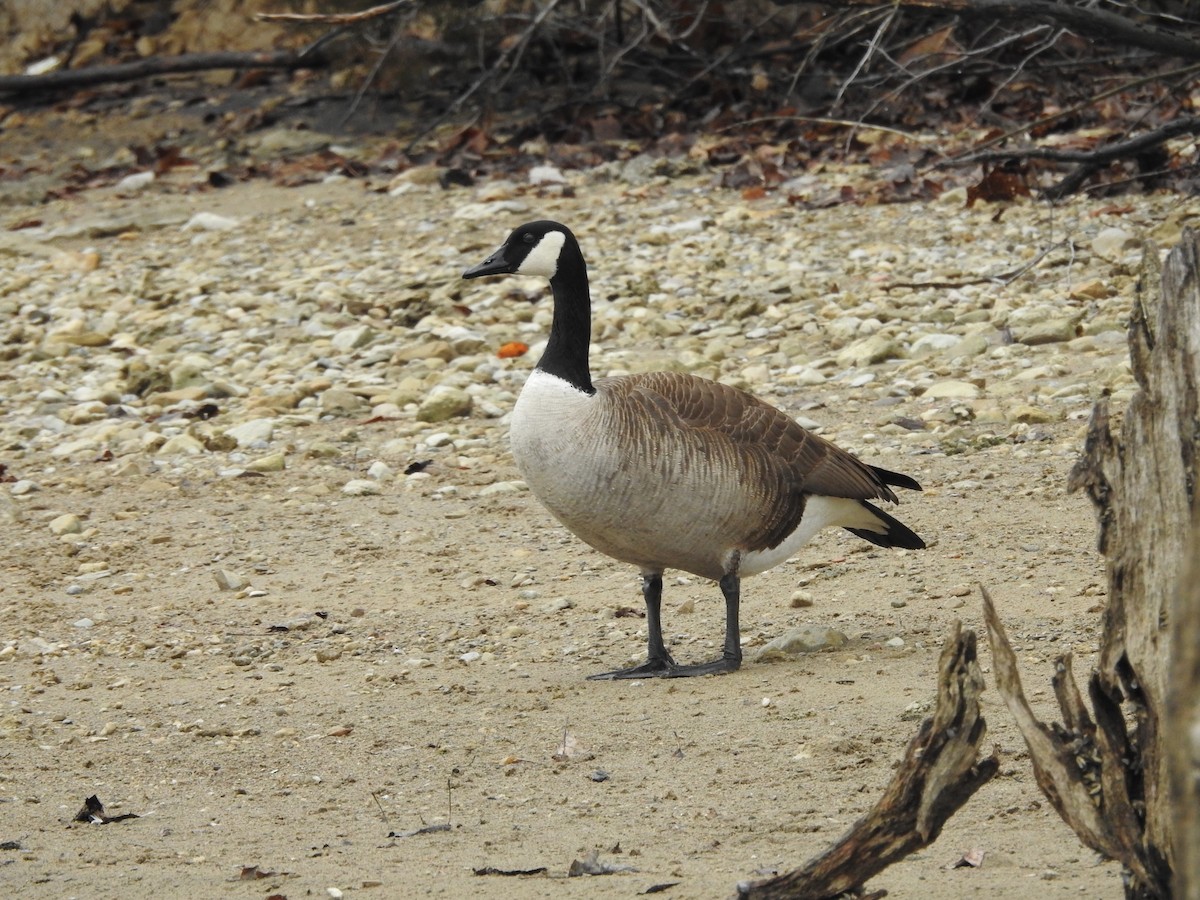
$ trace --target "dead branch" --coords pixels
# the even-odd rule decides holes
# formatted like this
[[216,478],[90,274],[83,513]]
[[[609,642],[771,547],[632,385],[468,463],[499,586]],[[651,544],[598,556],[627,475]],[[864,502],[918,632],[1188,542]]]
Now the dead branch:
[[972,153],[940,164],[945,166],[1033,159],[1078,163],[1077,168],[1056,185],[1043,192],[1050,199],[1059,199],[1076,191],[1090,175],[1111,162],[1134,157],[1183,134],[1200,134],[1200,116],[1184,116],[1138,136],[1106,145],[1090,151],[1078,151],[1031,147],[1009,151],[995,150]]
[[330,62],[325,50],[328,43],[343,33],[343,29],[337,29],[326,34],[299,51],[283,50],[264,52],[219,52],[186,54],[164,57],[151,57],[122,64],[55,71],[37,75],[16,75],[0,76],[0,94],[22,94],[93,86],[101,84],[127,82],[150,77],[224,69],[277,69],[320,68]]
[[[1058,23],[1079,33],[1118,45],[1132,46],[1164,55],[1190,59],[1200,59],[1200,43],[1184,35],[1141,24],[1120,14],[1103,9],[1054,0],[886,0],[824,0],[823,5],[834,8],[890,7],[925,9],[980,17],[1025,20],[1032,18]],[[804,2],[804,0],[775,0],[782,3]]]
[[984,684],[976,659],[976,634],[956,622],[939,658],[938,695],[935,712],[921,724],[893,778],[875,807],[824,853],[794,871],[763,881],[738,884],[738,897],[759,900],[823,900],[860,890],[864,884],[886,867],[934,841],[950,817],[996,773],[1000,762],[995,752],[986,759],[979,760],[980,747],[986,736],[986,723],[981,714],[978,700]]
[[972,151],[945,159],[932,164],[931,168],[935,169],[977,162],[979,153],[1025,133],[1041,131],[1054,122],[1077,115],[1081,112],[1107,98],[1154,82],[1163,81],[1176,77],[1186,77],[1200,71],[1200,64],[1190,64],[1168,72],[1158,72],[1120,83],[1090,96],[1085,100],[1005,131],[978,144]]

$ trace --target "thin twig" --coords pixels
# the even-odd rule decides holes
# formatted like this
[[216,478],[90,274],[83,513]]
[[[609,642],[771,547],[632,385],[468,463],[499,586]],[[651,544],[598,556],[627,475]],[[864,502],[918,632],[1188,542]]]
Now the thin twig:
[[775,115],[758,117],[739,121],[716,129],[717,133],[725,132],[765,123],[779,121],[795,121],[844,127],[892,134],[917,143],[924,143],[940,140],[935,136],[918,134],[887,126],[851,120],[813,116],[787,115]]
[[926,288],[939,289],[954,289],[969,286],[975,286],[985,284],[995,284],[1003,286],[1010,284],[1032,269],[1058,245],[1051,245],[1040,252],[1030,261],[1015,269],[1005,272],[962,281],[900,282],[894,282],[883,286],[882,290],[886,292],[896,289],[922,289]]
[[1066,29],[1061,28],[1052,32],[1047,38],[1037,45],[1016,64],[1000,83],[996,85],[990,95],[980,108],[980,115],[990,111],[994,102],[1001,92],[1007,89],[1024,71],[1027,64],[1037,56],[1052,48],[1064,34],[1068,33]]
[[260,20],[311,23],[354,24],[383,16],[405,5],[414,2],[414,0],[394,0],[391,2],[352,13],[309,14],[297,13],[257,13],[256,18]]
[[883,18],[880,24],[862,56],[851,73],[840,87],[834,100],[830,106],[830,110],[835,110],[839,107],[844,96],[849,87],[873,57],[884,35],[895,19],[897,12],[897,8],[892,8]]
[[340,121],[339,128],[344,127],[357,109],[364,95],[374,81],[386,60],[404,35],[404,28],[397,22],[388,43],[380,54],[360,86],[347,110]]

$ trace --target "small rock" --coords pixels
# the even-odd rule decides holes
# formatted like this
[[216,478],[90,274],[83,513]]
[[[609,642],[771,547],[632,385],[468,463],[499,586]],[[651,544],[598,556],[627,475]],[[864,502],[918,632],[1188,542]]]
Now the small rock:
[[81,518],[74,514],[65,514],[57,517],[49,522],[48,527],[53,534],[59,536],[79,533],[83,530]]
[[378,481],[385,481],[393,475],[393,470],[384,462],[377,460],[370,465],[367,471],[368,478]]
[[13,483],[10,489],[11,494],[18,496],[30,494],[41,490],[41,486],[37,483],[28,479],[20,479]]
[[551,165],[540,165],[531,168],[528,176],[530,184],[537,186],[552,184],[562,184],[566,183],[566,178],[558,168]]
[[401,194],[414,187],[435,187],[440,185],[446,169],[442,166],[429,164],[413,166],[395,175],[388,185],[388,193],[394,196]]
[[973,384],[969,382],[953,380],[946,380],[931,384],[923,393],[923,397],[935,399],[973,399],[979,397],[979,389]]
[[318,459],[335,457],[340,455],[342,451],[337,445],[326,441],[315,441],[309,445],[305,453],[305,457]]
[[912,344],[910,350],[910,355],[914,357],[921,357],[949,349],[961,343],[961,338],[956,335],[941,333],[930,333],[917,338]]
[[418,421],[433,423],[442,422],[454,417],[467,415],[471,411],[473,403],[471,395],[458,388],[444,387],[434,391],[419,405],[416,416]]
[[760,649],[757,655],[758,661],[769,661],[787,658],[798,653],[840,648],[847,643],[847,637],[843,632],[826,626],[809,625],[793,629],[769,642]]
[[1079,321],[1077,317],[1057,317],[1038,322],[1032,323],[1026,327],[1013,329],[1014,340],[1025,345],[1038,345],[1070,341],[1077,337]]
[[884,646],[890,649],[898,649],[902,648],[906,645],[904,639],[898,636],[888,639],[884,644]]
[[357,496],[376,495],[381,493],[381,486],[377,481],[369,479],[352,479],[345,484],[342,489],[342,493],[352,496]]
[[797,590],[792,594],[789,605],[793,608],[805,608],[813,606],[814,601],[813,596],[810,592],[803,590]]
[[318,402],[323,413],[336,416],[351,416],[364,409],[367,405],[367,400],[352,391],[342,388],[331,388],[321,393]]
[[225,434],[235,440],[238,447],[246,447],[259,442],[267,442],[271,440],[276,422],[270,418],[260,418],[246,421],[227,429]]
[[261,473],[283,471],[286,467],[286,455],[282,452],[267,455],[249,462],[245,464],[245,469],[249,471]]
[[1029,405],[1018,405],[1011,409],[1007,415],[1008,421],[1014,423],[1037,424],[1043,424],[1055,421],[1057,417],[1052,412]]
[[182,226],[185,231],[199,230],[212,231],[227,231],[238,227],[239,223],[236,219],[209,212],[197,212]]
[[119,193],[135,192],[144,189],[154,182],[156,175],[154,171],[145,171],[136,173],[126,176],[118,181],[114,186],[114,190]]
[[437,359],[448,362],[454,358],[454,352],[449,343],[443,340],[431,340],[398,349],[392,354],[391,361],[394,365],[399,365],[420,360]]
[[1141,244],[1141,240],[1135,234],[1118,227],[1109,227],[1100,231],[1092,241],[1092,249],[1095,254],[1106,259],[1118,259],[1128,251],[1138,248]]
[[852,343],[837,354],[837,364],[842,367],[860,367],[877,363],[901,356],[902,352],[896,341],[885,334],[877,333]]
[[94,621],[90,618],[85,617],[77,620],[72,623],[74,627],[82,629],[90,628],[94,626]]
[[524,481],[501,481],[482,487],[478,493],[478,497],[485,497],[503,494],[516,493],[524,490],[528,487]]
[[1070,292],[1069,297],[1074,300],[1097,300],[1109,297],[1112,293],[1110,286],[1100,279],[1090,279],[1075,286]]
[[230,570],[219,569],[214,572],[214,577],[220,590],[229,591],[235,591],[240,590],[248,586],[249,582],[240,575]]
[[173,455],[197,455],[203,452],[205,448],[200,440],[189,434],[180,434],[167,439],[156,451],[158,455],[168,456]]
[[375,332],[374,328],[364,325],[343,329],[334,334],[331,340],[331,345],[336,349],[342,351],[350,351],[366,345],[373,339]]

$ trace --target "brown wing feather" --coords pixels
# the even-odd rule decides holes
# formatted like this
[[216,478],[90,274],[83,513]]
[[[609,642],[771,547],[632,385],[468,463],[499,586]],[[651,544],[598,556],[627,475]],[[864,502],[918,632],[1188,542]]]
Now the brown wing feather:
[[[621,410],[622,419],[638,419],[636,428],[630,420],[620,430],[627,435],[636,435],[655,443],[669,439],[672,432],[684,431],[702,435],[706,454],[719,460],[723,468],[740,473],[744,485],[754,488],[763,514],[753,533],[746,535],[745,550],[757,550],[774,547],[796,528],[803,514],[806,496],[814,494],[851,499],[897,501],[894,493],[884,481],[881,473],[828,441],[808,431],[778,409],[741,390],[712,381],[678,373],[651,373],[597,381],[597,387],[614,395],[613,410]],[[636,448],[643,459],[653,446]]]

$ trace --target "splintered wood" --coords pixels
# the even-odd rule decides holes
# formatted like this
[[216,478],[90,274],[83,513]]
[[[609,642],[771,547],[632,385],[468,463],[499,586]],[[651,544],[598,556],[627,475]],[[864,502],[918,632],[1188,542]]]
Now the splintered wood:
[[1147,246],[1129,327],[1130,362],[1139,387],[1126,410],[1119,437],[1110,426],[1109,401],[1103,398],[1094,406],[1083,457],[1071,473],[1069,488],[1085,490],[1096,506],[1100,522],[1099,550],[1107,557],[1109,602],[1105,613],[1099,665],[1088,681],[1089,710],[1072,674],[1070,654],[1058,657],[1053,685],[1063,721],[1048,727],[1033,716],[1022,690],[1013,652],[990,596],[984,590],[984,610],[995,663],[997,687],[1021,727],[1041,790],[1087,846],[1124,864],[1127,898],[1200,898],[1200,871],[1197,802],[1200,791],[1200,660],[1200,606],[1196,571],[1185,579],[1185,571],[1200,555],[1193,532],[1200,468],[1200,237],[1189,229],[1160,270],[1157,248]]
[[1000,763],[995,753],[981,761],[978,754],[987,732],[978,702],[984,683],[976,659],[976,634],[957,623],[939,658],[938,697],[934,714],[922,722],[879,803],[828,850],[794,871],[764,881],[738,884],[738,897],[760,900],[786,899],[820,900],[858,891],[875,874],[935,840],[946,822],[979,788],[994,776]]

